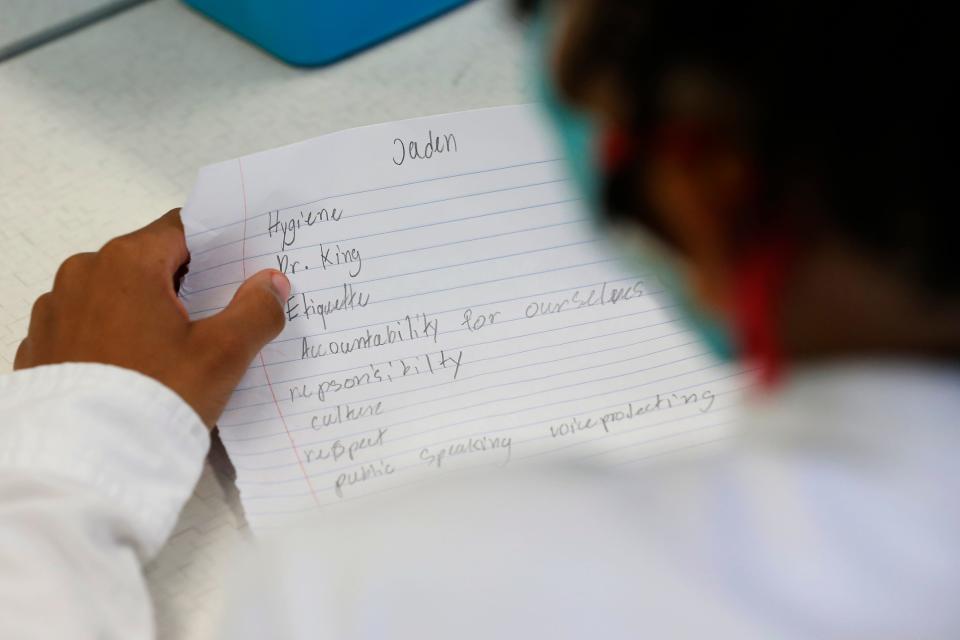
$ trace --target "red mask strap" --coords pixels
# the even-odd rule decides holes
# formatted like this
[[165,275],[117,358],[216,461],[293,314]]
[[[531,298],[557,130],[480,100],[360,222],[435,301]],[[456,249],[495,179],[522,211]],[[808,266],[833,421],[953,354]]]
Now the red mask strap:
[[786,232],[772,236],[757,249],[750,251],[737,267],[735,287],[735,322],[739,333],[740,343],[745,358],[760,365],[760,382],[767,387],[773,387],[782,377],[784,361],[782,341],[779,332],[781,301],[788,277],[796,255],[796,244]]

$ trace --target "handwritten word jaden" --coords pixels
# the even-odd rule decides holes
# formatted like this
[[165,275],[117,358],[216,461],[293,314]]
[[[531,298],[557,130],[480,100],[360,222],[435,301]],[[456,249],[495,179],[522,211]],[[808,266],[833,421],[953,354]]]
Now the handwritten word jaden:
[[431,159],[434,155],[458,151],[457,142],[455,134],[442,134],[435,137],[430,129],[425,143],[421,147],[415,140],[406,141],[399,137],[393,139],[394,150],[393,161],[395,165],[400,166],[407,160]]

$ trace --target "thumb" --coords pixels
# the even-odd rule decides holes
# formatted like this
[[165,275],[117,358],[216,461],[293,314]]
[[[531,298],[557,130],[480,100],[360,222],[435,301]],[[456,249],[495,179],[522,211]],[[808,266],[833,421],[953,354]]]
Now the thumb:
[[291,286],[288,279],[278,270],[268,269],[254,274],[239,287],[228,305],[217,314],[201,321],[204,332],[212,335],[216,341],[225,346],[225,350],[243,358],[246,366],[259,350],[281,332],[285,324],[284,306],[290,293]]

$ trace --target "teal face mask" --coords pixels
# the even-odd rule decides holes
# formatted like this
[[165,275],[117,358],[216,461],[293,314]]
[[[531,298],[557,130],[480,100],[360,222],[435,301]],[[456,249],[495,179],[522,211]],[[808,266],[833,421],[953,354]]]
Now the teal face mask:
[[542,9],[541,14],[532,24],[528,38],[535,90],[561,146],[569,172],[577,190],[586,199],[592,211],[598,211],[600,204],[600,179],[596,160],[599,129],[590,118],[564,103],[557,95],[551,80],[548,61],[550,29]]
[[[552,83],[549,70],[550,28],[547,11],[541,11],[530,30],[529,38],[535,87],[548,119],[557,136],[575,186],[595,215],[599,216],[602,208],[601,197],[602,178],[598,158],[599,127],[591,118],[566,104],[558,96]],[[612,234],[617,246],[621,248],[628,263],[634,264],[642,271],[653,273],[671,295],[685,321],[720,359],[729,360],[736,355],[729,329],[725,324],[707,314],[693,301],[676,265],[676,261],[660,243],[638,228]]]

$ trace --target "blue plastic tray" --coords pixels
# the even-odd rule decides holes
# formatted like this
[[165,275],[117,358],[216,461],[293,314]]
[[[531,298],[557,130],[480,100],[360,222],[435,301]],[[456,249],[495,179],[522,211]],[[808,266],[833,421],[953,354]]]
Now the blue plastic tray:
[[464,3],[469,0],[183,0],[189,5],[276,56],[292,65],[309,66],[328,64],[399,33]]

